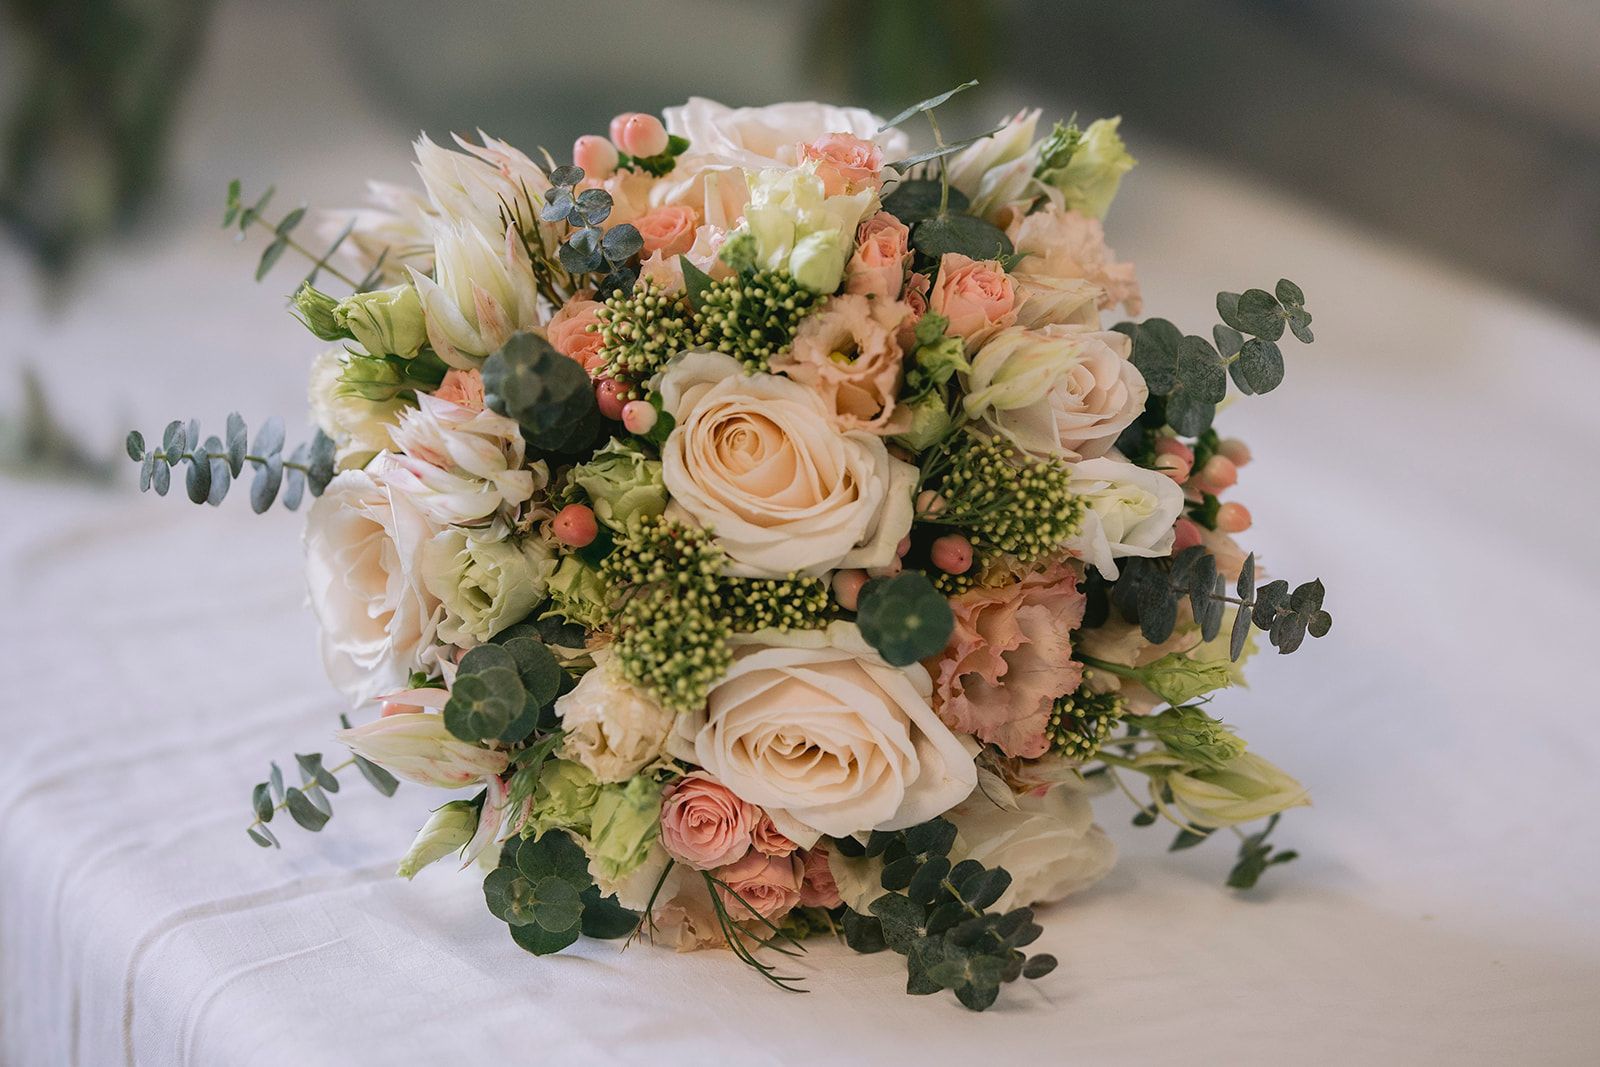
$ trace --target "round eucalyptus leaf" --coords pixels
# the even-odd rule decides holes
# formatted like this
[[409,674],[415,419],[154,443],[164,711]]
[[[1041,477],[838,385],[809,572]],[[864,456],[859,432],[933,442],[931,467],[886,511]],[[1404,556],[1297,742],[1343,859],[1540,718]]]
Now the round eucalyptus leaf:
[[578,889],[563,879],[552,875],[541,879],[532,885],[529,907],[534,922],[550,932],[559,933],[578,926],[583,912],[583,906]]
[[911,242],[918,252],[935,260],[949,253],[961,254],[975,260],[992,260],[1014,252],[1010,239],[996,226],[973,216],[955,214],[928,218],[918,223],[913,231]]
[[935,589],[931,581],[919,571],[905,571],[893,577],[869,582],[859,596],[857,623],[863,637],[891,665],[904,666],[936,654],[945,647],[954,628],[954,618],[947,599]]

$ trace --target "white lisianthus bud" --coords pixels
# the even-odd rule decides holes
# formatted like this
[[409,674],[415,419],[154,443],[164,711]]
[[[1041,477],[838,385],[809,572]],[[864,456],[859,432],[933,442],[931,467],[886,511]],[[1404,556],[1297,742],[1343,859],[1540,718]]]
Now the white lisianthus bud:
[[403,411],[390,435],[394,447],[403,454],[389,457],[388,478],[393,485],[411,495],[416,505],[438,524],[477,525],[514,511],[529,500],[546,479],[544,463],[525,467],[525,444],[517,422],[488,409],[475,410],[426,394],[417,395],[417,407]]
[[1139,680],[1148,688],[1170,704],[1181,705],[1200,696],[1231,684],[1231,663],[1225,659],[1206,661],[1192,659],[1182,653],[1172,653],[1138,669]]
[[355,728],[338,731],[335,736],[354,752],[407,780],[421,784],[446,788],[461,788],[482,780],[485,776],[502,774],[507,764],[508,755],[457,738],[446,729],[442,715],[430,712],[410,712],[385,716]]
[[1163,778],[1172,793],[1174,803],[1187,820],[1199,827],[1219,827],[1258,820],[1296,806],[1309,805],[1309,795],[1304,786],[1266,759],[1247,751],[1238,755],[1220,767],[1189,767],[1167,773]]
[[450,801],[438,808],[420,830],[395,872],[398,876],[410,879],[420,870],[453,852],[458,851],[472,839],[479,823],[479,812],[472,802],[464,800]]
[[595,653],[596,666],[584,675],[575,688],[555,701],[555,712],[562,720],[565,736],[562,757],[584,765],[602,784],[628,780],[658,758],[676,719],[674,714],[621,676],[614,657],[607,653]]
[[805,287],[824,294],[836,291],[853,248],[856,228],[875,203],[876,191],[870,188],[852,195],[827,196],[823,181],[816,175],[814,163],[790,169],[767,169],[749,178],[751,198],[742,224],[723,246],[723,260],[739,268],[749,263],[765,269],[787,271]]
[[334,321],[341,327],[348,330],[369,354],[413,357],[427,340],[422,304],[414,286],[401,284],[390,288],[353,294],[338,303],[333,310]]
[[317,357],[311,369],[308,396],[312,419],[336,444],[339,470],[363,468],[376,454],[390,447],[390,432],[411,404],[398,396],[383,400],[370,400],[344,387],[341,378],[350,357],[344,349],[336,347],[325,350]]
[[445,611],[438,625],[438,635],[445,641],[465,647],[486,642],[499,631],[525,618],[544,597],[548,578],[557,566],[553,551],[541,540],[533,536],[493,541],[478,541],[467,531],[455,527],[436,534],[422,549],[422,580],[427,590],[441,602]]
[[440,225],[435,228],[435,278],[431,278],[413,269],[410,273],[425,310],[427,335],[436,353],[450,366],[469,370],[503,345],[517,330],[538,325],[537,290],[531,264],[516,232],[508,231],[497,242],[466,222],[452,226]]
[[844,268],[852,250],[852,240],[841,231],[818,231],[806,235],[797,242],[789,258],[789,272],[800,285],[815,292],[827,294],[837,290],[842,280]]

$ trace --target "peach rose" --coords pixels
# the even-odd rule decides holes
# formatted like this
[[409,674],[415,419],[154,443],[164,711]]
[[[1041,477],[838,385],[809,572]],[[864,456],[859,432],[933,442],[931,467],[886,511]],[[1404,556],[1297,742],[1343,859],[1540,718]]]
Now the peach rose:
[[837,295],[802,321],[789,352],[773,362],[773,369],[816,390],[833,414],[834,424],[842,430],[867,430],[884,436],[902,432],[909,426],[904,414],[897,416],[895,400],[902,378],[903,351],[897,334],[912,311],[905,303],[853,294]]
[[797,151],[801,162],[815,162],[817,176],[822,179],[826,196],[851,195],[866,188],[877,188],[880,183],[878,177],[882,164],[882,150],[879,145],[848,133],[829,133],[810,142],[799,145]]
[[751,844],[760,853],[770,856],[788,856],[798,848],[798,844],[779,831],[770,817],[762,813],[751,831]]
[[646,256],[658,253],[665,257],[672,257],[688,252],[695,242],[698,224],[698,213],[694,208],[683,205],[666,205],[636,217],[631,221],[642,237]]
[[803,874],[799,904],[806,907],[833,908],[843,903],[828,860],[829,848],[820,840],[815,846],[802,854]]
[[996,260],[976,261],[958,253],[946,253],[941,259],[938,274],[929,298],[929,309],[949,320],[947,333],[964,338],[967,351],[972,352],[985,340],[999,330],[1014,323],[1017,316],[1017,293],[1015,283]]
[[1098,305],[1105,310],[1121,304],[1130,315],[1137,316],[1143,308],[1133,264],[1116,262],[1114,253],[1105,243],[1103,227],[1098,220],[1052,206],[1013,221],[1007,232],[1017,253],[1025,254],[1017,267],[1017,277],[1041,276],[1062,279],[1082,279],[1094,283],[1103,291]]
[[731,917],[738,921],[748,921],[754,918],[751,911],[770,921],[780,918],[799,903],[804,866],[799,856],[767,856],[753,849],[740,860],[713,873],[721,883],[716,889]]
[[932,284],[930,277],[920,272],[913,272],[908,275],[900,298],[912,310],[898,336],[902,347],[907,352],[913,351],[916,344],[915,333],[916,327],[928,309],[928,298]]
[[[720,250],[727,237],[727,230],[708,224],[699,227],[695,232],[694,241],[681,255],[714,280],[722,280],[732,276],[733,272],[719,257]],[[686,288],[679,254],[664,254],[659,250],[643,258],[640,267],[641,277],[650,279],[667,292]]]
[[596,313],[602,305],[597,301],[580,297],[570,301],[554,314],[546,329],[547,339],[560,353],[578,362],[591,376],[601,364],[600,349],[602,344]]
[[1086,598],[1077,590],[1077,574],[1059,563],[1046,571],[1030,573],[1017,582],[996,588],[978,587],[950,600],[956,627],[947,648],[927,663],[936,680],[936,711],[949,727],[997,745],[1007,756],[1042,757],[1049,745],[1044,732],[1054,699],[1075,690],[1082,677],[1083,666],[1073,659],[1069,635],[1082,619]]
[[476,369],[468,370],[451,369],[446,373],[440,385],[433,394],[437,398],[472,411],[483,411],[485,404],[485,393],[480,372]]
[[909,228],[892,214],[881,211],[859,224],[856,249],[846,268],[846,292],[891,300],[899,296],[905,281],[906,267],[909,260]]
[[674,859],[698,870],[708,870],[732,863],[743,857],[750,847],[752,830],[760,816],[758,810],[740,800],[722,784],[703,772],[697,771],[684,776],[664,790],[661,814],[661,843]]

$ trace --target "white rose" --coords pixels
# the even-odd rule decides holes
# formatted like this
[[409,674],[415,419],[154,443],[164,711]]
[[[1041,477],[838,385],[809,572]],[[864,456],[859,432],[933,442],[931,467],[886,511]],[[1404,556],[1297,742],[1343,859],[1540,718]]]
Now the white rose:
[[898,829],[921,823],[947,810],[970,794],[977,782],[973,755],[930,708],[932,681],[920,663],[897,669],[883,662],[851,623],[834,623],[827,631],[767,632],[744,640],[725,679],[711,691],[705,708],[679,717],[667,749],[674,757],[698,764],[743,800],[763,807],[781,833],[807,847],[821,835],[842,836],[873,829]]
[[686,138],[690,143],[685,157],[710,157],[720,163],[755,171],[769,167],[793,167],[798,161],[797,147],[829,133],[848,133],[880,145],[887,161],[907,155],[910,140],[898,129],[879,132],[883,119],[860,108],[843,108],[811,102],[790,102],[758,107],[732,108],[705,98],[691,97],[686,104],[663,111],[667,132]]
[[1013,327],[998,334],[976,354],[966,378],[970,392],[965,401],[967,411],[1029,452],[1056,455],[1073,460],[1102,456],[1112,447],[1118,435],[1142,413],[1149,392],[1141,373],[1130,361],[1131,341],[1124,333],[1086,329],[1080,326],[1052,325],[1035,331]]
[[664,407],[677,422],[662,451],[663,479],[672,500],[668,514],[712,529],[732,562],[731,572],[743,576],[779,576],[798,571],[817,575],[838,567],[870,568],[888,565],[896,558],[895,547],[910,529],[916,468],[889,456],[882,439],[866,430],[839,431],[820,393],[796,381],[768,374],[748,374],[732,356],[693,351],[676,358],[659,383]]
[[958,835],[950,855],[952,863],[971,858],[990,868],[1002,867],[1012,875],[1012,884],[992,908],[998,911],[1055,902],[1100,880],[1111,870],[1117,853],[1113,842],[1093,821],[1092,805],[1081,789],[1069,784],[1054,785],[1040,794],[1014,794],[997,776],[984,772],[982,786],[946,816],[957,826]]
[[343,348],[333,347],[318,354],[312,366],[308,394],[312,419],[335,443],[339,469],[353,469],[363,467],[378,453],[390,447],[390,431],[398,422],[401,415],[411,407],[408,401],[398,398],[386,401],[371,401],[342,388],[341,378],[348,356]]
[[436,524],[476,525],[509,516],[543,484],[543,468],[537,473],[524,466],[525,445],[517,422],[487,409],[476,411],[427,394],[417,394],[418,408],[404,410],[389,436],[400,455],[390,455],[385,477],[391,484],[413,496],[414,501]]
[[582,764],[602,783],[624,782],[658,759],[677,716],[621,677],[613,657],[605,651],[594,652],[595,667],[583,675],[575,688],[558,699],[553,707],[564,728],[563,757]]
[[1119,573],[1113,559],[1126,556],[1159,557],[1170,554],[1174,538],[1173,525],[1184,509],[1184,492],[1166,475],[1131,464],[1114,452],[1104,457],[1081,461],[1073,466],[1069,488],[1088,504],[1080,534],[1068,545],[1074,553],[1090,563],[1107,579],[1115,579]]
[[1082,279],[1066,279],[1043,275],[1019,274],[1013,275],[1018,297],[1017,325],[1036,329],[1051,325],[1072,325],[1098,329],[1100,324],[1098,303],[1103,291],[1092,283]]
[[431,712],[409,712],[384,716],[355,728],[338,731],[334,736],[355,752],[403,778],[420,784],[445,788],[461,788],[505,771],[509,759],[505,753],[458,739],[445,727],[442,715]]
[[423,547],[421,575],[426,588],[445,608],[437,626],[440,639],[465,648],[486,642],[498,632],[525,618],[544,598],[549,578],[557,566],[553,551],[537,537],[481,541],[457,527],[440,531]]
[[366,471],[354,470],[339,474],[310,508],[304,537],[310,605],[320,625],[323,662],[331,681],[355,706],[406,687],[411,672],[427,665],[432,660],[439,602],[421,582],[421,549],[436,531],[404,494],[396,493]]

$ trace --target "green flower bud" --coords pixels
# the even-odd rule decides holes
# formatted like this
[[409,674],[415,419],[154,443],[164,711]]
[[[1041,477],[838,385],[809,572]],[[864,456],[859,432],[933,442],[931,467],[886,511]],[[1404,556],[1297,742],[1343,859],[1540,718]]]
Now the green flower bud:
[[808,234],[797,241],[788,261],[789,272],[801,286],[816,293],[829,294],[838,289],[843,277],[843,272],[851,251],[853,232],[848,237],[840,231],[824,230]]
[[336,315],[337,301],[331,296],[318,290],[307,282],[297,291],[292,300],[292,309],[307,328],[322,341],[349,340],[353,336]]
[[735,271],[742,272],[755,269],[759,251],[759,247],[755,236],[747,230],[740,230],[729,236],[720,249],[719,257],[724,263]]
[[895,441],[914,451],[926,449],[946,436],[952,423],[944,397],[939,392],[931,392],[907,405],[912,415],[911,426],[907,431],[895,437]]
[[1230,664],[1227,660],[1205,661],[1194,660],[1181,653],[1172,653],[1133,672],[1133,676],[1162,699],[1174,705],[1183,704],[1200,696],[1231,684]]
[[1061,190],[1065,207],[1095,218],[1103,218],[1119,188],[1121,178],[1136,164],[1117,131],[1121,116],[1094,121],[1080,136],[1073,138],[1069,129],[1057,149],[1051,150],[1050,145],[1057,140],[1053,134],[1037,176],[1040,180]]
[[1174,706],[1158,715],[1142,717],[1138,724],[1157,736],[1172,754],[1198,765],[1219,769],[1245,751],[1245,743],[1222,723],[1193,705]]
[[435,811],[416,836],[408,852],[402,859],[396,872],[398,876],[410,879],[423,868],[464,847],[476,833],[479,820],[478,807],[470,801],[459,800],[446,803]]
[[591,868],[598,881],[614,884],[645,862],[658,836],[662,786],[646,776],[637,776],[623,784],[602,786],[591,813],[590,848]]
[[538,836],[551,829],[571,830],[583,835],[590,833],[592,811],[599,796],[601,787],[592,772],[577,762],[552,758],[543,765],[533,797],[526,828]]
[[588,462],[574,467],[568,477],[588,495],[597,519],[618,530],[624,530],[636,516],[657,516],[665,510],[667,495],[662,479],[662,463],[648,457],[638,447],[613,439]]
[[548,581],[548,592],[552,599],[556,613],[573,622],[590,629],[600,628],[610,620],[609,587],[597,569],[587,564],[575,555],[565,555]]
[[372,355],[398,355],[405,358],[412,358],[427,340],[422,302],[415,288],[407,283],[390,288],[355,294],[338,303],[333,312],[336,321]]
[[1292,807],[1310,804],[1306,789],[1292,777],[1263,758],[1245,751],[1218,768],[1191,768],[1169,772],[1164,776],[1176,806],[1186,819],[1200,827],[1219,827],[1258,820]]

